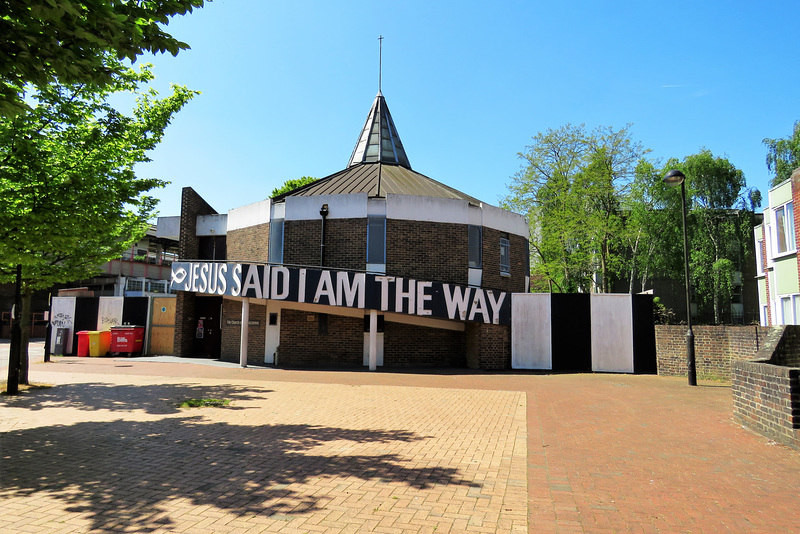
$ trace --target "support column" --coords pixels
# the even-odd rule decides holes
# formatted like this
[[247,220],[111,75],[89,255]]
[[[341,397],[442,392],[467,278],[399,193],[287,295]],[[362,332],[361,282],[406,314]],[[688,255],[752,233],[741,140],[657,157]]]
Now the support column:
[[240,354],[240,367],[247,368],[248,350],[249,318],[250,298],[243,298],[242,302],[241,325]]
[[374,372],[377,368],[377,310],[370,310],[370,320],[369,343],[369,370]]

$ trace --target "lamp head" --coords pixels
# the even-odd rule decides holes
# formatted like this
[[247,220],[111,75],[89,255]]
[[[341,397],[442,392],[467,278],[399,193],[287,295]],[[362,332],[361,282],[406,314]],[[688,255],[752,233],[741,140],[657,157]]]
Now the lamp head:
[[685,181],[685,176],[680,170],[673,169],[668,172],[663,179],[664,183],[672,187],[677,186],[681,184]]
[[329,213],[329,209],[328,204],[323,204],[321,208],[320,209],[320,214],[322,217],[326,217],[328,214]]

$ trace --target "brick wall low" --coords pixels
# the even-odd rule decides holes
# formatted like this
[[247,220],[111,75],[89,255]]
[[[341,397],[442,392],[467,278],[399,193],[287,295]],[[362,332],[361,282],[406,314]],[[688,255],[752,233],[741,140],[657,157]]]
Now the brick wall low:
[[770,364],[766,360],[747,362],[734,362],[732,386],[733,394],[734,416],[737,421],[762,434],[782,444],[800,449],[800,369]]
[[[697,376],[702,378],[730,380],[731,374],[731,362],[752,360],[763,345],[770,328],[757,326],[727,326],[723,325],[707,326],[692,326],[695,338],[695,357]],[[658,374],[666,376],[685,376],[687,372],[686,351],[686,340],[685,335],[688,328],[684,325],[655,325]]]
[[390,322],[386,322],[384,329],[384,367],[464,367],[466,363],[465,358],[465,350],[466,344],[464,332]]
[[[241,302],[239,301],[225,299],[222,306],[223,322],[220,359],[224,361],[240,362],[241,326],[227,324],[228,320],[241,321]],[[266,306],[255,304],[251,302],[249,311],[250,321],[259,321],[259,326],[251,326],[248,333],[248,351],[247,360],[248,364],[264,364],[266,324]]]
[[278,367],[318,366],[363,366],[363,318],[358,318],[334,315],[327,315],[327,333],[320,333],[320,314],[315,313],[284,309],[281,313],[281,322],[280,345],[278,353]]
[[268,261],[269,230],[269,222],[249,227],[228,231],[227,236],[227,255],[232,261],[243,262],[264,262]]

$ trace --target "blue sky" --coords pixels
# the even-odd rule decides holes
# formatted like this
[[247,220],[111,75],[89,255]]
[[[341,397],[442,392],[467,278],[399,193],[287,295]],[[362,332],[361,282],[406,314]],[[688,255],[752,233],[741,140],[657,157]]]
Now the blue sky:
[[181,187],[191,186],[219,212],[264,199],[287,179],[305,176],[323,177],[345,168],[378,88],[378,35],[384,35],[382,89],[413,169],[496,206],[521,163],[518,157],[536,133],[569,123],[620,128],[632,122],[631,132],[657,159],[682,158],[705,148],[728,159],[745,173],[748,185],[766,193],[769,178],[762,139],[788,136],[800,114],[800,45],[795,22],[800,19],[800,1],[757,2],[736,0],[651,2],[639,0],[550,2],[531,1],[457,2],[311,1],[215,0],[193,14],[173,19],[167,30],[193,48],[176,56],[142,57],[155,65],[155,87],[165,95],[171,82],[203,92],[175,117],[162,144],[151,154],[153,162],[137,167],[139,176],[167,179],[173,184],[155,193],[161,200],[160,215],[179,215]]

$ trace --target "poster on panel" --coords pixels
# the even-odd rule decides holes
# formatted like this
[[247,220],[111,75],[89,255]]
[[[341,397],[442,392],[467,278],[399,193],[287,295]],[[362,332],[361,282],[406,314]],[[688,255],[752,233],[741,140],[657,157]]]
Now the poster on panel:
[[51,328],[50,347],[55,347],[56,341],[57,329],[61,328],[65,328],[69,329],[69,334],[66,338],[65,354],[72,354],[73,348],[73,343],[76,297],[53,297],[51,304]]
[[512,294],[512,369],[533,369],[548,370],[552,369],[551,316],[551,294]]
[[124,297],[99,297],[96,331],[105,331],[110,330],[112,326],[117,326],[122,324],[123,309],[124,303]]
[[633,353],[633,331],[632,294],[592,294],[590,300],[591,304],[592,350],[592,371],[634,373]]

